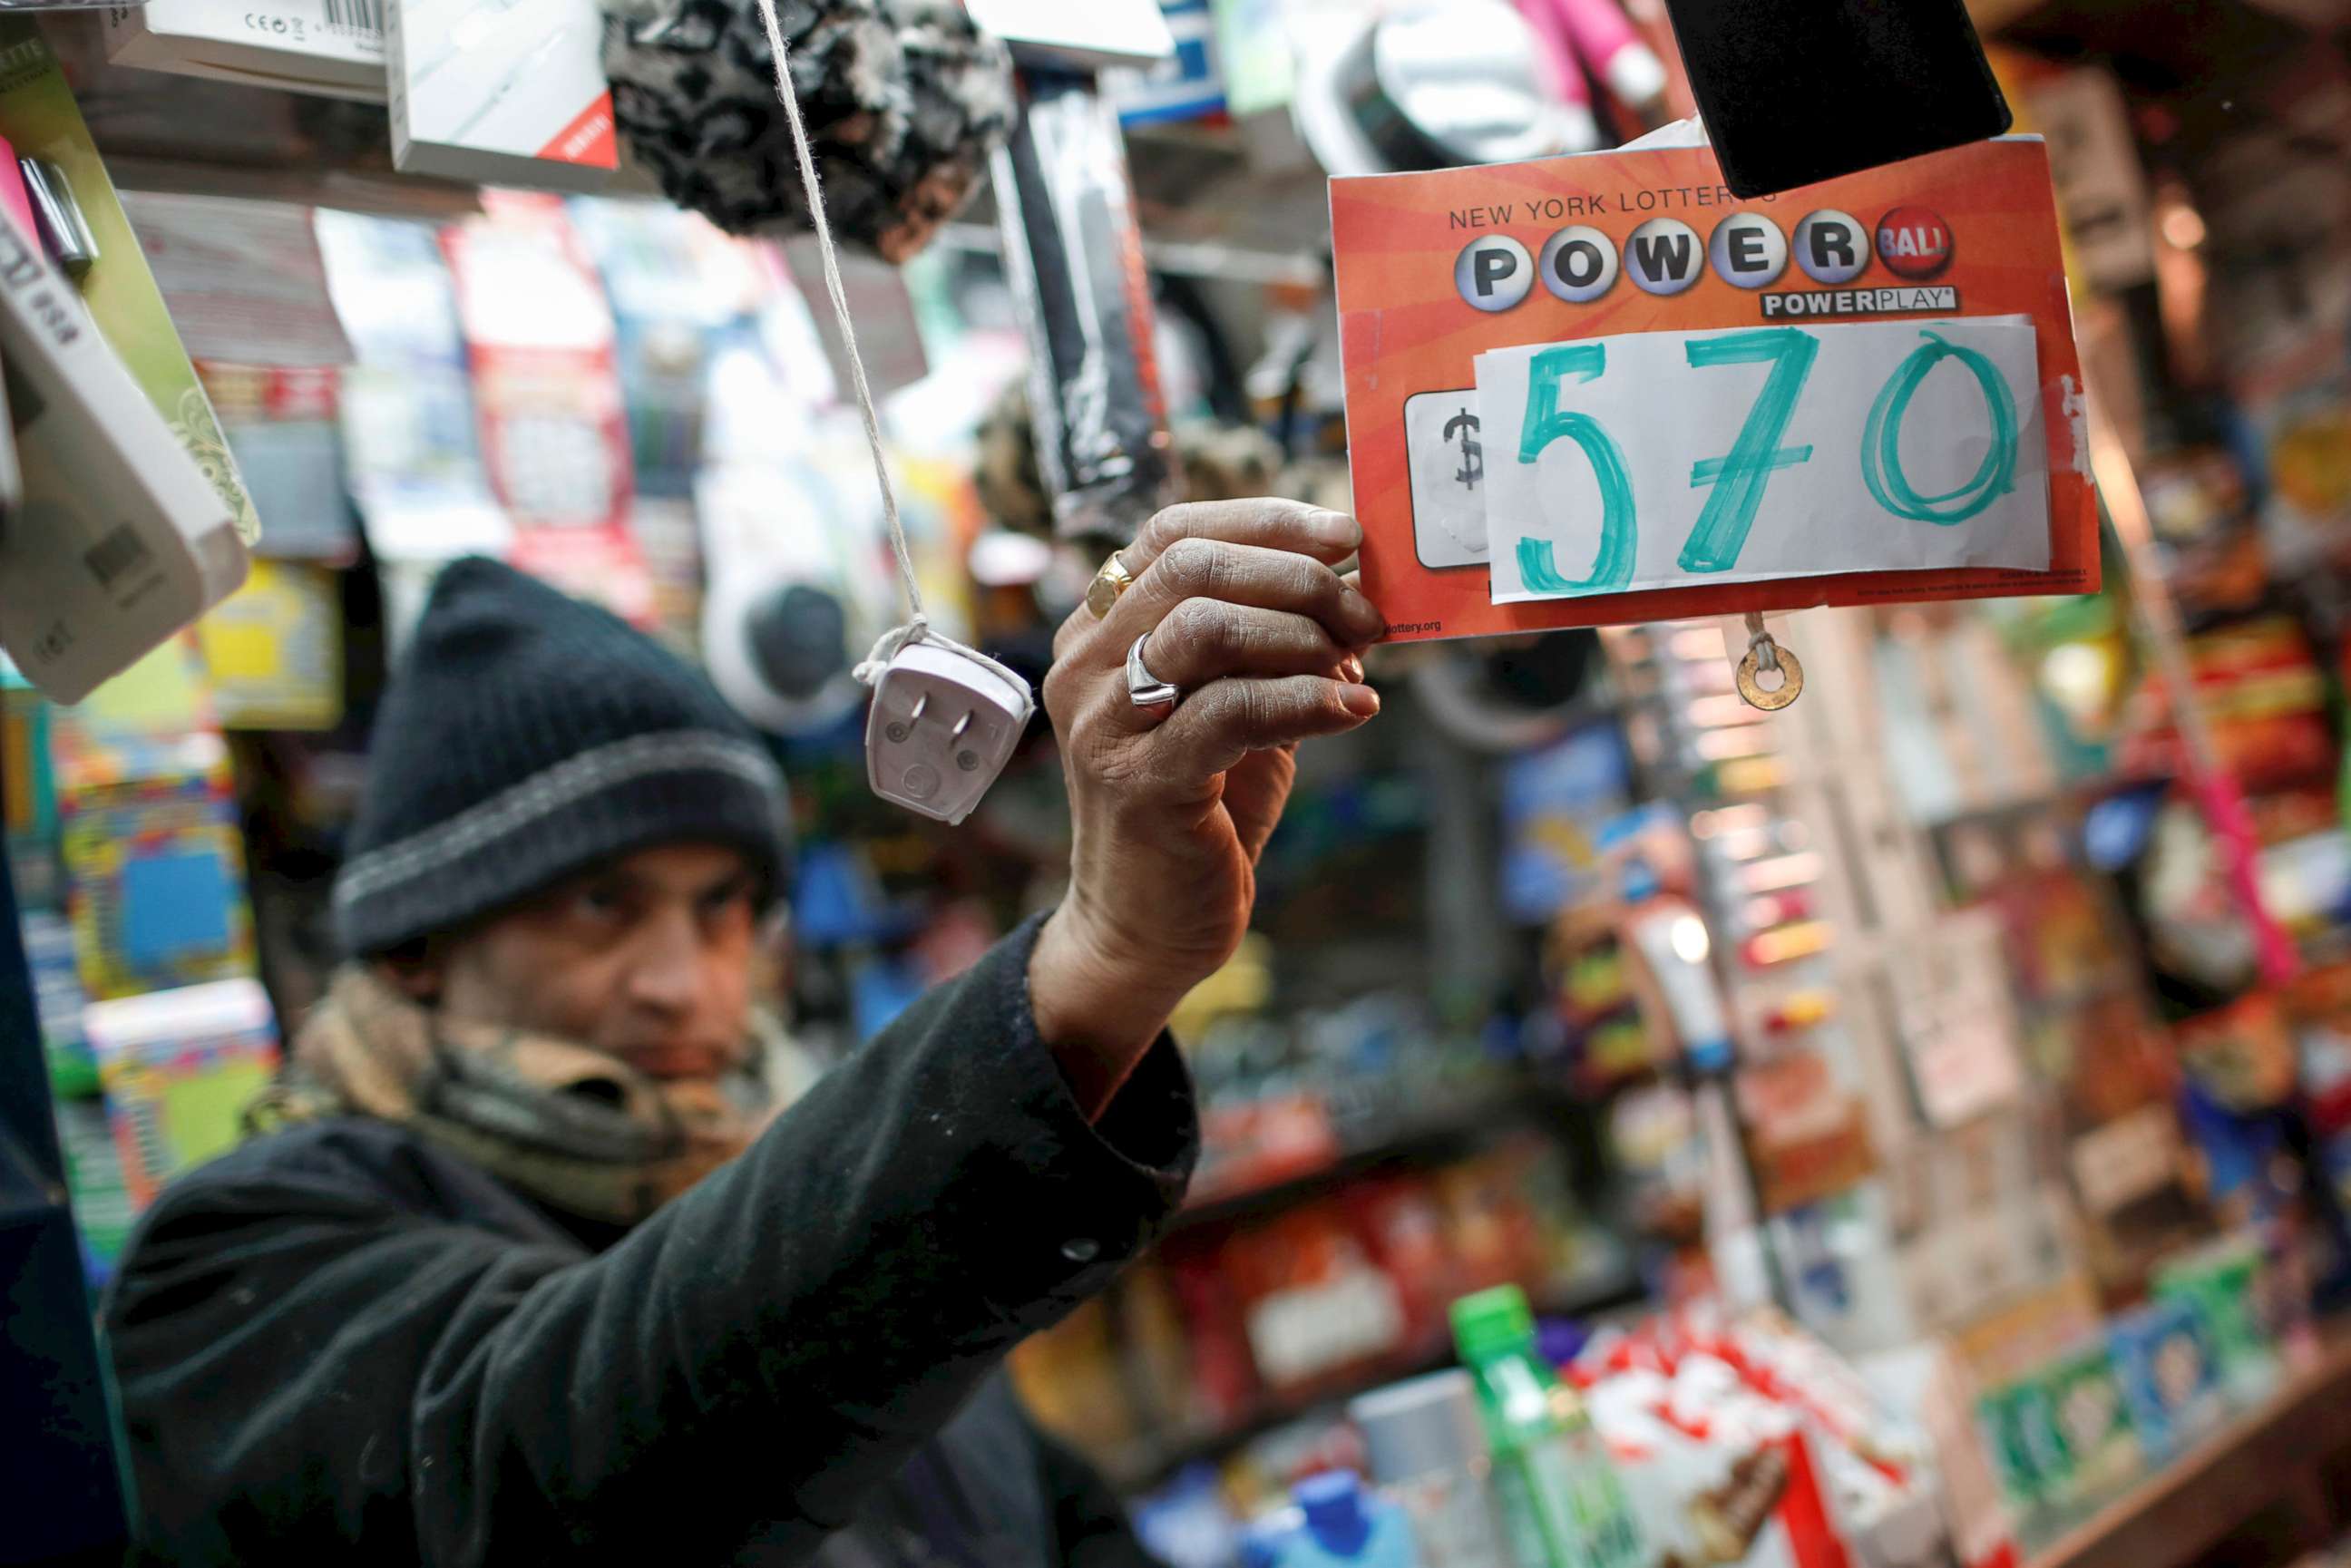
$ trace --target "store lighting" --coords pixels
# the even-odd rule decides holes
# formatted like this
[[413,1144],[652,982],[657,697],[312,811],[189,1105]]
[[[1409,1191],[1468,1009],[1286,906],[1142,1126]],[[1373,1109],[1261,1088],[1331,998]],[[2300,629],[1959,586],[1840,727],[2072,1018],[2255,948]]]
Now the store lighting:
[[1710,939],[1703,921],[1695,915],[1685,915],[1677,919],[1672,925],[1669,937],[1673,952],[1686,963],[1694,966],[1705,963],[1710,953]]

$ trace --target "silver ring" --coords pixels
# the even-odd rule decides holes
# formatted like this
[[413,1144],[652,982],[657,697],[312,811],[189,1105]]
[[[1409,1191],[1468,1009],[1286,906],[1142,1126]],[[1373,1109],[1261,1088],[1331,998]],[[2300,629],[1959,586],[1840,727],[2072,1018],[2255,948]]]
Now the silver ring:
[[1180,701],[1182,694],[1178,687],[1154,675],[1144,664],[1143,653],[1149,633],[1135,638],[1127,655],[1124,671],[1131,701],[1137,708],[1170,711]]

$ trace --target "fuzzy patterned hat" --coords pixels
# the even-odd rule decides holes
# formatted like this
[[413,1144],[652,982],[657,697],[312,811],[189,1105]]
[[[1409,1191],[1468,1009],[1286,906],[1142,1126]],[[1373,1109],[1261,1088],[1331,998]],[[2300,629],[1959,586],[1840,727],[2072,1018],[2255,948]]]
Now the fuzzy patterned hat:
[[[835,235],[899,264],[914,255],[967,200],[1018,111],[1009,56],[1000,41],[983,36],[952,0],[777,0],[778,17]],[[654,174],[667,198],[736,234],[790,234],[811,227],[785,111],[777,98],[770,46],[755,0],[608,0],[603,55],[618,130],[632,156]]]

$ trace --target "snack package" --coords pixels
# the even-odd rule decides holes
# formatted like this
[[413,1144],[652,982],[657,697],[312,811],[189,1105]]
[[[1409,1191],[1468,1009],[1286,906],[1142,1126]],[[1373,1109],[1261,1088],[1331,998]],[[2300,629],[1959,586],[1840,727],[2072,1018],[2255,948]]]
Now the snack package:
[[2218,1355],[2210,1326],[2189,1300],[2175,1298],[2153,1302],[2114,1322],[2107,1335],[2116,1373],[2146,1449],[2156,1458],[2175,1453],[2217,1425],[2226,1414],[2226,1398],[2220,1378]]
[[2275,1387],[2281,1366],[2272,1329],[2264,1318],[2262,1297],[2264,1250],[2258,1236],[2240,1234],[2222,1238],[2194,1251],[2167,1261],[2157,1272],[2153,1285],[2158,1300],[2183,1300],[2194,1309],[2208,1331],[2221,1381],[2232,1398],[2245,1405],[2260,1400]]

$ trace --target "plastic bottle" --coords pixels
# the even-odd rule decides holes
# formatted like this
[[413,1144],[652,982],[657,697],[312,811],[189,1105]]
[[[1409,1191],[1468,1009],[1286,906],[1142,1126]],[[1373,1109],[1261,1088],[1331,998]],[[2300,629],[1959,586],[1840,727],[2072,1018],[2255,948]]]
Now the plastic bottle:
[[1473,1380],[1466,1372],[1448,1371],[1398,1384],[1359,1397],[1350,1405],[1350,1416],[1364,1438],[1374,1479],[1411,1521],[1424,1568],[1513,1568],[1500,1529],[1486,1439]]
[[1395,1504],[1366,1490],[1353,1470],[1336,1470],[1311,1477],[1296,1484],[1292,1495],[1303,1517],[1303,1528],[1286,1537],[1280,1568],[1420,1568],[1413,1530],[1403,1511]]
[[1647,1556],[1623,1488],[1578,1401],[1536,1349],[1534,1321],[1524,1292],[1506,1285],[1460,1299],[1452,1307],[1452,1322],[1460,1355],[1473,1376],[1494,1462],[1494,1478],[1511,1548],[1521,1568],[1643,1568]]

